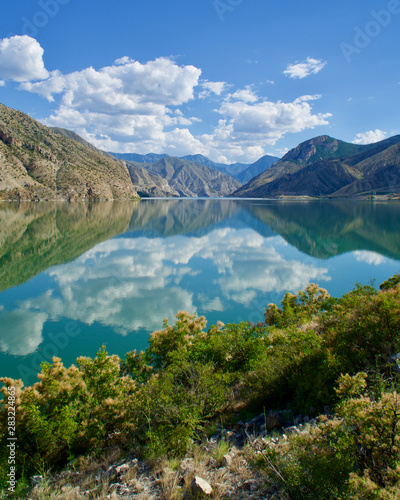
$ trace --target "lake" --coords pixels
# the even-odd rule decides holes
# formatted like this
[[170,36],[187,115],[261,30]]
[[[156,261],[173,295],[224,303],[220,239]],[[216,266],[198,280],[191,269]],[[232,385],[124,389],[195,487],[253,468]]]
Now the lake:
[[0,204],[0,375],[23,379],[26,384],[34,383],[41,363],[57,355],[69,366],[80,355],[93,357],[102,344],[106,344],[108,352],[123,355],[128,351],[145,349],[150,332],[161,328],[165,318],[172,322],[179,309],[206,316],[209,326],[217,322],[261,321],[266,304],[280,302],[287,291],[295,293],[310,283],[318,283],[333,296],[339,296],[352,289],[355,283],[377,285],[400,271],[400,204],[372,201],[281,201],[226,199],[147,199],[139,202],[108,202],[92,204],[76,203]]

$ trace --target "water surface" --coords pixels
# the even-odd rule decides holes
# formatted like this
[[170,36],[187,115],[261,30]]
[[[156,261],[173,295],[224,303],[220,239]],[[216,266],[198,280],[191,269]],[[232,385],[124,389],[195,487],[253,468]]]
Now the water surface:
[[287,291],[296,292],[312,282],[318,283],[336,297],[348,291],[357,283],[380,283],[400,270],[400,203],[332,201],[293,202],[250,200],[191,200],[187,199],[149,200],[139,202],[111,202],[92,204],[0,204],[0,376],[11,376],[32,384],[41,363],[57,355],[68,365],[80,355],[94,356],[100,346],[106,343],[108,351],[123,356],[128,350],[145,348],[150,332],[161,328],[165,317],[172,323],[177,310],[206,315],[209,325],[217,322],[260,321],[267,303],[279,303]]

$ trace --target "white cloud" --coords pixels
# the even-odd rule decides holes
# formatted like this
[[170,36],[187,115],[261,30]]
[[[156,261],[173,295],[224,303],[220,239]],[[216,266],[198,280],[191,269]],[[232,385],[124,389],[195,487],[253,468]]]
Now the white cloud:
[[325,61],[309,57],[304,61],[289,65],[283,73],[287,76],[293,79],[302,79],[313,74],[316,74],[322,70],[326,65],[328,61]]
[[232,94],[229,95],[226,100],[228,101],[235,100],[251,103],[257,102],[260,99],[252,89],[250,85],[249,85],[242,89],[238,90]]
[[1,80],[0,81],[0,87],[5,86],[5,81]]
[[42,80],[48,78],[49,74],[44,65],[43,58],[44,51],[38,42],[29,36],[23,35],[0,40],[0,77],[5,80],[11,80],[17,82],[25,82],[38,80]]
[[[200,80],[201,70],[191,65],[178,65],[174,60],[163,57],[142,63],[125,56],[116,60],[112,65],[97,69],[91,67],[64,75],[58,70],[53,71],[46,80],[21,82],[20,89],[38,94],[52,102],[57,103],[52,113],[41,121],[46,125],[71,129],[100,149],[124,153],[144,153],[148,152],[165,153],[175,156],[197,153],[223,163],[235,161],[250,162],[256,160],[265,154],[265,147],[273,145],[287,133],[294,133],[321,125],[327,125],[330,114],[313,114],[310,102],[321,96],[302,96],[292,102],[271,102],[257,94],[250,85],[225,95],[230,86],[227,82]],[[186,104],[211,96],[219,102],[216,111],[221,117],[210,132],[195,136],[190,129],[193,124],[201,121]],[[42,50],[36,40],[25,37],[35,43]]]
[[385,257],[375,252],[369,251],[354,251],[353,253],[357,261],[366,263],[369,265],[373,265],[377,266],[382,264],[386,261]]
[[206,80],[201,83],[201,85],[204,89],[203,91],[199,93],[199,98],[204,98],[208,97],[212,94],[219,96],[227,89],[228,85],[226,82],[210,82]]
[[2,312],[0,318],[0,322],[2,326],[0,337],[0,350],[11,355],[20,356],[24,356],[35,352],[43,340],[42,334],[43,326],[49,316],[42,312],[30,311],[22,309],[17,310]]
[[[113,329],[116,333],[125,335],[143,329],[150,331],[160,328],[165,317],[172,321],[180,308],[194,313],[198,307],[202,311],[223,311],[239,302],[249,307],[255,298],[265,299],[265,293],[302,289],[312,280],[329,280],[326,268],[318,267],[295,260],[285,260],[276,250],[283,240],[279,237],[265,238],[251,229],[221,228],[197,238],[191,238],[180,235],[165,238],[120,238],[101,243],[71,263],[53,268],[47,272],[57,286],[41,296],[25,301],[22,306],[33,313],[41,313],[55,322],[61,317],[91,325],[96,322]],[[209,284],[207,290],[197,295],[197,303],[193,300],[196,295],[188,277],[202,273]],[[198,269],[198,261],[208,262],[205,268]]]
[[[274,102],[266,100],[254,102],[245,102],[243,98],[246,94],[235,93],[229,97],[241,98],[235,101],[225,101],[217,111],[223,116],[212,134],[202,135],[202,141],[213,153],[222,155],[219,161],[223,161],[223,157],[241,159],[257,159],[264,154],[264,147],[273,145],[287,133],[294,133],[313,128],[317,126],[330,124],[326,119],[333,115],[329,113],[321,114],[313,114],[311,106],[308,101],[319,99],[318,95],[301,97],[292,102],[287,103],[280,101]],[[244,92],[248,93],[245,88]]]
[[[43,123],[49,126],[59,126],[72,129],[96,146],[106,150],[125,152],[141,152],[145,151],[166,152],[170,154],[207,153],[203,145],[193,137],[187,127],[200,120],[196,117],[185,117],[182,112],[175,113],[171,107],[183,105],[194,98],[194,89],[198,85],[201,70],[192,66],[179,66],[172,59],[160,58],[143,64],[128,57],[124,57],[115,61],[114,65],[97,70],[90,68],[64,75],[55,70],[46,81],[23,83],[21,89],[39,94],[52,102],[58,94],[61,99],[61,104]],[[223,91],[225,82],[204,82],[207,89],[217,94]]]
[[354,139],[353,142],[354,144],[358,144],[362,145],[375,143],[381,141],[385,139],[387,135],[386,132],[376,129],[375,131],[371,130],[364,133],[358,133]]

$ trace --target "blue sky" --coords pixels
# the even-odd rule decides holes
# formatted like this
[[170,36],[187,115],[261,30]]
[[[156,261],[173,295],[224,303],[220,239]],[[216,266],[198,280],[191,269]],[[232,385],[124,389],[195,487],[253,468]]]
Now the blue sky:
[[100,148],[110,151],[147,153],[164,152],[178,156],[201,153],[216,161],[249,163],[268,153],[279,156],[302,141],[324,133],[349,142],[372,142],[400,133],[399,117],[400,75],[400,0],[338,0],[334,2],[280,0],[146,0],[116,0],[112,3],[101,0],[17,0],[6,4],[0,20],[0,103],[25,112],[48,125],[72,129]]

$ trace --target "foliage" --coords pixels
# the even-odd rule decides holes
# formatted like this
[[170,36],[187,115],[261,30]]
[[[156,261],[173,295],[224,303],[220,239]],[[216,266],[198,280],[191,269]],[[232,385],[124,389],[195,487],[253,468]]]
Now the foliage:
[[400,398],[396,391],[385,392],[379,400],[375,400],[365,393],[359,394],[366,386],[366,373],[360,373],[353,377],[345,376],[340,378],[337,392],[343,398],[338,405],[336,417],[329,419],[325,418],[317,427],[312,428],[300,435],[291,436],[288,441],[281,441],[277,447],[268,447],[264,450],[265,466],[271,471],[277,484],[292,499],[371,499],[398,498],[400,483],[399,475],[400,465]]
[[[358,286],[339,299],[334,299],[314,283],[296,295],[286,294],[280,307],[268,305],[264,323],[217,324],[206,330],[206,318],[179,312],[175,323],[153,333],[145,352],[131,351],[123,360],[101,348],[94,359],[79,357],[76,364],[66,369],[59,358],[42,365],[37,384],[24,388],[22,382],[4,378],[2,392],[5,397],[0,406],[0,470],[6,470],[7,398],[10,387],[16,387],[19,473],[28,477],[39,470],[60,469],[77,455],[100,452],[112,444],[149,457],[165,455],[171,457],[183,455],[194,440],[202,438],[217,421],[234,418],[232,414],[241,408],[250,413],[271,410],[316,415],[328,404],[334,409],[332,418],[322,417],[319,424],[263,450],[264,468],[279,490],[282,498],[298,499],[398,499],[400,488],[399,424],[400,420],[399,371],[393,360],[400,351],[400,289],[395,276],[377,291],[371,286]],[[3,485],[7,477],[0,472],[0,480]],[[226,448],[221,444],[218,461]]]

